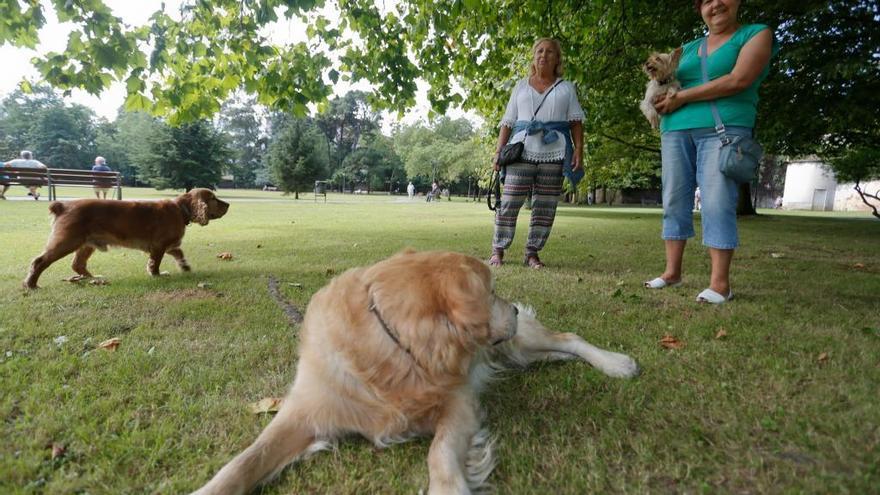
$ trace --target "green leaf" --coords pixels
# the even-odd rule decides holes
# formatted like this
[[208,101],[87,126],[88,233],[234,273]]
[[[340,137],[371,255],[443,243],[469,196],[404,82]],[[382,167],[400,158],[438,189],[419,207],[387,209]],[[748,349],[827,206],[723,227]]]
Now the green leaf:
[[127,111],[134,112],[140,111],[147,112],[152,108],[152,102],[147,97],[139,93],[132,93],[134,94],[129,94],[125,101],[124,106]]

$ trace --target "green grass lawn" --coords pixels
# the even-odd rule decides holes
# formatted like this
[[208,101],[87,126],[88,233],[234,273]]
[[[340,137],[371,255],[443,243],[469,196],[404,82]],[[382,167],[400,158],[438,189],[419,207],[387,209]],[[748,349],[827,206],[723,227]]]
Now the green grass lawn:
[[[659,209],[560,207],[553,235],[542,255],[549,268],[533,272],[514,262],[496,270],[499,294],[534,306],[548,328],[577,332],[595,345],[633,355],[643,367],[643,375],[631,381],[610,379],[579,363],[545,365],[500,381],[484,397],[488,425],[497,438],[497,466],[491,478],[499,493],[877,493],[880,486],[880,275],[880,224],[866,214],[843,217],[764,213],[740,222],[742,248],[737,252],[733,274],[734,302],[721,308],[698,305],[693,298],[708,282],[708,259],[697,241],[687,247],[683,288],[649,292],[640,285],[663,270]],[[269,275],[281,279],[285,296],[299,308],[336,273],[383,258],[405,247],[454,250],[482,257],[489,255],[493,218],[485,206],[459,200],[432,204],[385,196],[330,196],[326,204],[306,195],[298,202],[275,193],[221,191],[232,205],[226,217],[205,227],[191,226],[182,247],[195,271],[182,275],[168,256],[162,266],[172,274],[151,280],[146,274],[144,253],[119,249],[94,254],[89,268],[109,279],[109,286],[67,284],[72,258],[59,261],[42,275],[39,292],[25,293],[19,287],[31,259],[40,252],[50,228],[45,200],[0,202],[0,493],[180,493],[194,490],[254,439],[271,418],[252,414],[246,406],[266,396],[282,396],[293,375],[297,337],[266,289]],[[413,494],[427,487],[427,438],[381,450],[354,437],[287,470],[261,493]],[[524,243],[525,211],[508,261],[517,261]],[[125,189],[127,198],[171,196],[175,193]],[[111,336],[122,340],[116,353],[95,348]],[[685,345],[670,351],[658,343],[668,333]],[[52,443],[63,444],[67,453],[52,460]],[[59,196],[88,196],[89,190],[61,190]],[[216,259],[219,252],[232,252],[232,262]]]

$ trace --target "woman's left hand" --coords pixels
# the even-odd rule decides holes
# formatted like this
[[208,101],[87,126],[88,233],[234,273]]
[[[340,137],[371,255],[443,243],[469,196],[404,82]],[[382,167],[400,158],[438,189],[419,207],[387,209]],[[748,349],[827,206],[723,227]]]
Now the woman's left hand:
[[572,170],[575,171],[579,170],[582,168],[582,164],[583,160],[579,153],[575,153],[573,157],[572,158]]
[[665,95],[660,95],[654,98],[654,108],[661,114],[667,114],[673,112],[679,108],[685,103],[677,92],[672,92]]

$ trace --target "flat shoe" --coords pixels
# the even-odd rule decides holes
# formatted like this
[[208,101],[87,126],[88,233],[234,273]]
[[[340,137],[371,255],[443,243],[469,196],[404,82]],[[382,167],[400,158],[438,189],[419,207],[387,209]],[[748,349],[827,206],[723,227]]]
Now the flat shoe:
[[503,265],[503,251],[494,251],[487,262],[489,266],[495,267],[499,267]]
[[524,265],[528,266],[529,268],[536,269],[543,269],[545,266],[543,262],[539,259],[537,255],[527,255],[524,261]]
[[644,287],[650,289],[662,289],[667,287],[672,288],[678,287],[682,284],[681,280],[674,282],[668,282],[661,278],[662,277],[658,277],[652,280],[644,282]]
[[707,288],[697,295],[696,300],[697,302],[715,304],[722,304],[732,299],[733,297],[733,292],[729,291],[728,295],[726,297],[709,288]]

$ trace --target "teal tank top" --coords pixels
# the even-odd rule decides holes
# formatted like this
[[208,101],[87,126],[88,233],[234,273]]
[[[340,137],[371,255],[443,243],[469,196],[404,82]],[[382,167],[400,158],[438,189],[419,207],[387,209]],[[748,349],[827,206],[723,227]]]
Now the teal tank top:
[[[716,103],[724,126],[739,126],[753,128],[755,124],[758,98],[758,88],[769,72],[769,64],[748,88],[739,93],[718,99]],[[751,38],[769,26],[761,24],[742,25],[727,41],[708,56],[707,65],[709,79],[713,80],[732,72],[741,49]],[[711,127],[715,125],[708,100],[686,104],[675,111],[661,117],[661,132]],[[703,84],[700,58],[698,50],[703,38],[699,38],[682,46],[682,54],[676,76],[684,89]],[[772,47],[771,58],[779,51],[778,43],[774,36]]]

